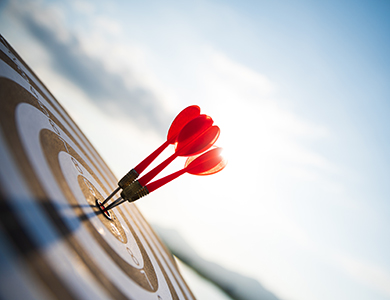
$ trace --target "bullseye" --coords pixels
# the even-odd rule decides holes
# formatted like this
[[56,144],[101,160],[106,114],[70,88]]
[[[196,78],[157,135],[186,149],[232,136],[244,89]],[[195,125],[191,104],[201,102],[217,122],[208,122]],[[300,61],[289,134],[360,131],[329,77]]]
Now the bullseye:
[[107,219],[112,220],[111,215],[109,211],[105,210],[105,206],[102,203],[102,202],[97,199],[96,200],[96,205],[104,215]]

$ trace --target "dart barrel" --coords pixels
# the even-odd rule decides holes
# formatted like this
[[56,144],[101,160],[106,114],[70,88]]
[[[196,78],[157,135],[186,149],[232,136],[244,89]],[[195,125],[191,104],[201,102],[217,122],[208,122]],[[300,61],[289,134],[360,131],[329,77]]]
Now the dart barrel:
[[131,184],[139,175],[137,171],[135,169],[131,169],[118,183],[118,186],[123,189],[127,186]]

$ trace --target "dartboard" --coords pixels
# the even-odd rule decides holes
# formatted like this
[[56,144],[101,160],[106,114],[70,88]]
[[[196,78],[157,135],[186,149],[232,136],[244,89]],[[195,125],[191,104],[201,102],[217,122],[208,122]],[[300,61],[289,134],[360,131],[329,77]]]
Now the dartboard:
[[96,200],[102,201],[117,185],[117,180],[99,155],[77,126],[32,71],[0,35],[0,214],[0,299],[148,299],[161,300],[194,298],[179,272],[173,257],[165,247],[134,204],[127,203],[111,210],[111,219],[105,217],[96,206]]

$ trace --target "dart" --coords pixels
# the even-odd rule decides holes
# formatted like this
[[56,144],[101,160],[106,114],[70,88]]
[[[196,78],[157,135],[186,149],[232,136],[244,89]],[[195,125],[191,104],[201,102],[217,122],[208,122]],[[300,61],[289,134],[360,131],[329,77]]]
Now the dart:
[[150,193],[164,185],[169,182],[186,173],[194,175],[202,176],[211,175],[219,172],[224,169],[227,164],[227,160],[221,154],[224,149],[217,147],[198,156],[194,156],[187,159],[186,163],[184,168],[172,174],[148,184],[145,186]]
[[182,129],[187,123],[200,115],[200,107],[196,105],[192,105],[184,109],[176,116],[171,125],[168,131],[167,140],[159,147],[141,162],[135,167],[128,172],[118,183],[118,188],[116,189],[104,200],[103,205],[108,201],[120,190],[132,183],[154,160],[167,146],[171,144],[175,144],[177,139],[178,135]]
[[159,165],[157,166],[142,177],[124,188],[122,192],[125,196],[136,192],[156,176],[178,156],[193,156],[202,153],[210,148],[219,137],[220,130],[218,126],[211,126],[213,121],[210,117],[201,114],[200,116],[191,121],[183,128],[178,137],[174,154],[169,157]]
[[133,202],[143,197],[152,192],[171,181],[186,173],[203,176],[217,173],[223,169],[227,165],[227,161],[221,154],[222,148],[217,147],[200,155],[188,158],[183,169],[169,175],[144,186],[136,192],[134,193],[123,195],[123,191],[121,194],[121,197],[116,200],[104,209],[103,212],[106,212],[111,209],[121,204],[126,201]]
[[209,149],[219,137],[220,130],[218,126],[211,126],[213,122],[211,118],[205,115],[201,115],[194,119],[187,124],[178,135],[175,151],[175,153],[169,157],[159,165],[146,174],[138,180],[135,181],[123,189],[121,193],[121,197],[117,199],[109,205],[119,202],[121,198],[126,199],[131,195],[142,189],[144,185],[151,181],[157,175],[178,156],[191,156],[199,154]]

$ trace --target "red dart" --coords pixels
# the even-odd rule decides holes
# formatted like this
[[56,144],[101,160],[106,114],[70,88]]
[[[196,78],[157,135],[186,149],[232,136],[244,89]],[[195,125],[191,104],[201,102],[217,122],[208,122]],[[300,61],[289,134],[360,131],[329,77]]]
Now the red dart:
[[168,131],[167,140],[159,147],[141,162],[134,168],[127,173],[118,183],[118,188],[116,189],[104,200],[103,205],[110,199],[118,192],[121,187],[122,189],[132,183],[153,161],[169,144],[175,144],[179,133],[187,123],[200,115],[200,107],[196,105],[192,105],[182,110],[176,117],[173,121]]
[[183,128],[187,123],[200,115],[200,110],[199,106],[194,105],[186,108],[179,113],[174,120],[171,125],[169,131],[168,129],[167,141],[165,142],[158,148],[140,163],[133,169],[139,174],[142,173],[159,154],[170,144],[175,144],[179,134]]
[[169,182],[186,173],[197,175],[209,175],[214,174],[222,170],[226,165],[227,161],[221,154],[222,148],[217,147],[202,154],[194,158],[189,162],[188,163],[189,159],[187,160],[184,168],[172,174],[151,183],[145,186],[149,193],[159,188]]
[[178,156],[190,156],[199,154],[205,151],[211,147],[219,137],[220,130],[218,126],[212,126],[213,122],[211,117],[204,115],[200,115],[186,124],[180,132],[177,138],[175,153],[139,179],[124,188],[121,193],[121,198],[115,200],[109,207],[115,203],[116,203],[122,198],[127,199],[132,195],[142,188],[156,176]]
[[201,115],[191,121],[182,129],[177,138],[177,142],[174,154],[169,157],[163,162],[138,180],[139,184],[143,186],[152,180],[157,175],[178,156],[192,156],[204,152],[212,146],[218,138],[220,133],[220,130],[218,126],[212,126],[213,120],[209,116]]
[[227,160],[221,155],[222,149],[217,147],[215,148],[195,157],[191,161],[187,160],[184,168],[178,171],[160,179],[147,185],[143,187],[135,193],[129,195],[125,195],[128,197],[119,198],[112,203],[101,211],[105,212],[121,204],[127,200],[130,202],[133,202],[159,188],[169,182],[186,173],[197,175],[209,175],[214,174],[222,170],[226,166]]
[[226,165],[227,163],[227,159],[221,154],[223,151],[223,149],[219,147],[215,146],[214,145],[212,150],[208,150],[208,152],[201,154],[188,157],[185,163],[185,168],[201,155],[206,154],[216,149],[220,149],[219,150],[218,154],[223,158],[220,163],[213,168],[206,170],[208,171],[198,173],[195,175],[203,176],[207,175],[211,175],[217,173],[223,169]]

